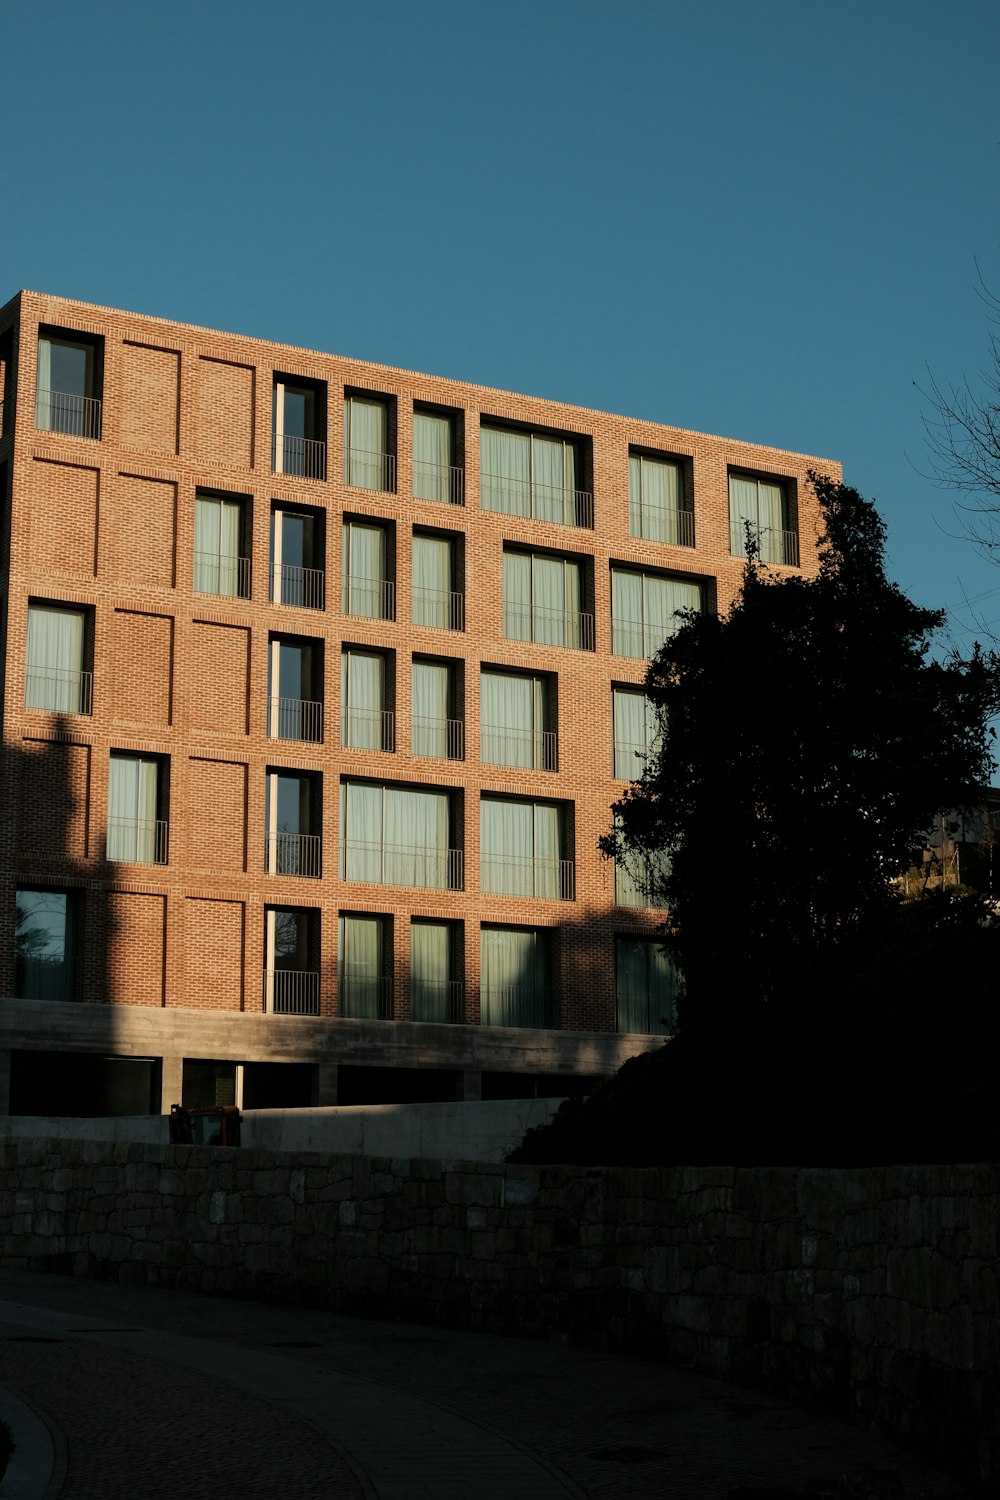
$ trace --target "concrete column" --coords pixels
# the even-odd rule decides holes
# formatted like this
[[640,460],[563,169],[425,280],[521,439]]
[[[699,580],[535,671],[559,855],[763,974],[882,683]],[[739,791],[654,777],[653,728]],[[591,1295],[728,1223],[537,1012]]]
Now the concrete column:
[[317,1067],[317,1106],[335,1106],[337,1102],[338,1068],[336,1064],[320,1063]]
[[160,1110],[161,1114],[169,1114],[172,1105],[182,1103],[183,1072],[183,1056],[174,1054],[162,1056],[161,1065],[161,1097]]
[[464,1101],[477,1101],[482,1099],[482,1073],[478,1070],[464,1070],[461,1076],[460,1085],[460,1098]]

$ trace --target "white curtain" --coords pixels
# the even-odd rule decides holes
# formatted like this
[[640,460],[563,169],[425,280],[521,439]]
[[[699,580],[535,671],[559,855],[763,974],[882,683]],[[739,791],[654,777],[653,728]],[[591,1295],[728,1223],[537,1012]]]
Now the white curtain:
[[749,523],[752,535],[756,537],[759,531],[758,500],[758,486],[756,480],[736,475],[729,475],[731,550],[734,555],[744,556],[746,551],[746,532]]
[[343,606],[345,613],[361,617],[378,619],[387,617],[386,594],[386,532],[381,526],[345,521],[343,533]]
[[384,402],[348,396],[345,401],[345,432],[344,451],[345,483],[358,487],[381,490],[387,488],[386,462],[388,427],[386,406]]
[[528,641],[532,640],[532,597],[531,554],[505,551],[503,557],[504,632],[506,639]]
[[240,598],[242,594],[240,571],[242,521],[242,506],[240,502],[215,498],[195,497],[195,534],[194,587],[196,591]]
[[85,711],[83,674],[84,636],[84,612],[31,605],[28,611],[25,693],[25,706],[65,713],[79,713]]
[[413,426],[413,493],[415,498],[446,502],[451,499],[452,427],[449,417],[419,411],[414,413]]
[[448,730],[450,687],[450,668],[444,663],[414,660],[412,664],[412,754],[421,756],[448,757]]
[[481,934],[481,1022],[486,1025],[541,1026],[548,1023],[548,934],[529,929],[483,927]]
[[341,878],[369,883],[403,884],[421,888],[448,889],[449,885],[449,794],[350,781],[341,784]]
[[342,1015],[360,1018],[378,1018],[384,1009],[381,1003],[383,996],[386,952],[384,919],[380,917],[343,915],[338,920],[338,944],[340,979],[340,1009]]
[[674,1009],[674,988],[672,967],[660,944],[646,939],[619,937],[616,941],[616,982],[618,1009],[618,1030],[622,1032],[667,1034],[672,1028]]
[[41,430],[54,430],[54,424],[52,420],[51,385],[52,378],[51,365],[51,343],[46,337],[39,337],[37,349],[35,428]]
[[341,879],[366,883],[383,883],[384,799],[382,785],[349,781],[341,783]]
[[572,471],[572,449],[562,441],[535,436],[532,441],[533,514],[538,518],[561,524],[572,524],[567,505],[567,496],[572,503],[573,493],[572,473],[567,481],[566,460],[568,454],[570,471]]
[[642,575],[636,572],[612,568],[611,575],[612,628],[612,650],[615,655],[641,658],[643,653],[642,602]]
[[385,659],[381,654],[347,650],[342,652],[341,691],[341,745],[357,748],[380,750],[386,747],[383,725],[383,712],[385,704]]
[[612,649],[614,654],[638,658],[651,658],[678,627],[676,611],[683,608],[699,610],[703,607],[702,586],[699,582],[612,568],[611,579],[612,603]]
[[527,516],[532,515],[531,476],[531,439],[529,434],[482,426],[481,431],[481,508],[514,515]]
[[531,896],[533,892],[533,855],[534,833],[533,807],[531,803],[497,798],[482,797],[481,802],[481,888],[484,893],[508,894],[518,896]]
[[414,1020],[429,1022],[448,1022],[454,1019],[451,1001],[451,957],[452,933],[448,923],[411,921],[410,977],[411,981],[411,1012]]
[[638,455],[629,455],[629,485],[630,535],[676,544],[680,542],[678,515],[681,507],[680,470],[678,466],[671,462]]
[[149,758],[112,755],[109,764],[109,813],[107,856],[109,860],[132,861],[147,863],[157,863],[158,844],[157,838],[158,762]]
[[544,759],[542,734],[544,726],[544,679],[509,673],[492,672],[484,669],[481,674],[481,758],[485,763],[528,768],[544,768]]
[[562,893],[562,870],[561,866],[562,846],[563,810],[558,805],[536,802],[533,806],[533,825],[534,837],[533,862],[534,896],[547,899],[559,899]]
[[447,629],[452,625],[452,591],[453,587],[452,544],[449,538],[416,534],[413,538],[412,596],[412,619],[415,624]]
[[648,752],[652,745],[655,733],[655,715],[652,705],[642,690],[613,689],[614,776],[620,779],[633,780],[642,775]]

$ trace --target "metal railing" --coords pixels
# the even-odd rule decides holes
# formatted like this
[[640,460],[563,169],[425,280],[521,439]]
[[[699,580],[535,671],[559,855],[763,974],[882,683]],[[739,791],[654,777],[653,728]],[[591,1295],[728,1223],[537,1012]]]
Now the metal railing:
[[463,468],[435,464],[427,461],[413,460],[412,490],[414,498],[460,505],[465,504],[464,472]]
[[319,569],[271,563],[271,601],[283,605],[320,610],[325,609],[325,572]]
[[524,856],[482,854],[480,864],[481,891],[486,894],[498,894],[570,901],[575,899],[575,862],[568,860],[554,860]]
[[550,999],[548,993],[541,993],[535,989],[517,985],[509,986],[484,985],[481,990],[481,1025],[532,1027],[543,1028],[552,1025]]
[[666,875],[668,868],[665,859],[658,869],[653,863],[632,856],[627,859],[615,861],[614,879],[615,905],[619,907],[646,909],[665,909],[665,903],[657,892],[657,885]]
[[577,528],[594,529],[593,497],[591,492],[543,484],[532,480],[482,473],[481,478],[481,509],[521,516]]
[[395,584],[388,580],[363,577],[349,573],[344,582],[343,610],[346,614],[364,618],[395,620]]
[[326,480],[326,442],[308,438],[275,433],[272,442],[272,465],[274,473],[311,479]]
[[693,510],[662,506],[646,501],[630,502],[629,512],[630,520],[630,535],[671,545],[691,547],[695,546],[694,514]]
[[614,761],[613,774],[616,779],[634,781],[643,775],[649,756],[656,752],[656,745],[614,740]]
[[558,738],[555,732],[517,729],[483,723],[481,731],[481,759],[482,763],[554,772],[558,770]]
[[464,1019],[464,1007],[465,987],[463,980],[432,980],[411,976],[410,987],[411,1018],[416,1021],[461,1024]]
[[322,876],[322,836],[296,833],[281,830],[265,835],[265,869],[267,874],[318,879]]
[[264,985],[263,1008],[267,1013],[294,1015],[320,1015],[320,975],[318,971],[305,971],[290,969],[269,969],[264,971]]
[[389,752],[395,751],[395,717],[392,711],[385,710],[349,708],[341,712],[341,747]]
[[412,721],[412,754],[417,757],[445,758],[451,760],[464,760],[464,723],[460,720],[415,716]]
[[365,1019],[392,1019],[393,1011],[392,977],[388,975],[373,975],[366,969],[341,968],[339,980],[339,1012],[341,1016]]
[[459,592],[432,589],[414,586],[412,590],[412,624],[459,631],[464,630],[464,595]]
[[268,734],[271,739],[294,740],[321,744],[323,738],[323,703],[319,702],[280,697],[273,697],[269,699]]
[[345,464],[344,483],[350,486],[391,493],[396,490],[396,460],[394,454],[370,452],[352,447],[345,450]]
[[99,440],[101,436],[102,422],[102,404],[100,400],[55,390],[39,389],[36,394],[35,423],[36,429],[60,434]]
[[417,888],[461,891],[464,887],[463,850],[408,846],[347,840],[341,844],[341,879],[360,883],[402,885]]
[[251,598],[251,559],[247,557],[233,557],[215,553],[195,552],[193,582],[194,592],[230,597]]
[[106,848],[107,861],[163,865],[168,863],[168,822],[164,820],[146,820],[110,817],[108,821]]
[[92,696],[93,674],[88,671],[72,671],[34,666],[29,663],[26,670],[25,687],[25,708],[69,714],[90,715],[92,711]]
[[510,640],[519,640],[583,650],[594,650],[594,619],[593,614],[551,609],[530,605],[525,605],[504,601],[504,625],[505,637]]
[[[795,567],[799,566],[799,550],[798,535],[796,531],[752,526],[750,522],[752,533],[759,549],[760,560],[767,563]],[[747,545],[747,522],[733,520],[730,526],[730,553],[735,556],[746,556]]]
[[612,617],[612,654],[637,659],[651,659],[676,629],[679,621],[665,626],[661,623]]

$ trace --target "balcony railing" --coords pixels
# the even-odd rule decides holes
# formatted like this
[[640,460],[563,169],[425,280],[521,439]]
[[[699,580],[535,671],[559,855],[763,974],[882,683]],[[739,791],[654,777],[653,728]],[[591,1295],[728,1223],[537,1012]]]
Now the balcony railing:
[[614,746],[614,778],[624,780],[635,780],[641,777],[650,756],[656,753],[657,745],[615,740]]
[[657,890],[658,883],[668,874],[668,864],[662,856],[659,868],[633,855],[615,862],[615,905],[619,907],[646,909],[664,909],[665,905]]
[[356,617],[389,620],[395,620],[395,585],[392,581],[349,574],[344,581],[344,593],[343,608],[345,613]]
[[396,460],[394,454],[371,452],[351,447],[345,451],[345,484],[355,487],[391,493],[396,490]]
[[35,429],[61,434],[99,440],[101,436],[102,420],[102,404],[100,400],[55,390],[39,389],[36,394]]
[[543,1028],[552,1025],[550,998],[548,994],[526,986],[508,986],[484,985],[481,991],[481,1025],[534,1027]]
[[272,450],[273,473],[320,480],[326,479],[326,443],[322,441],[275,433],[273,437]]
[[465,504],[464,470],[458,467],[441,465],[421,460],[413,460],[413,498],[460,505]]
[[[759,550],[760,560],[766,563],[795,567],[799,566],[799,548],[797,531],[751,526],[751,531],[756,540]],[[747,522],[732,520],[730,528],[730,545],[732,556],[746,556]]]
[[457,592],[418,587],[412,589],[412,622],[417,625],[460,631],[464,630],[464,594]]
[[280,697],[273,697],[269,700],[268,737],[275,739],[323,743],[323,703],[319,702]]
[[281,830],[265,835],[265,869],[268,874],[304,878],[320,879],[322,874],[322,841],[321,836],[288,832]]
[[592,614],[553,609],[504,601],[504,623],[505,637],[510,640],[528,641],[554,646],[563,646],[571,649],[594,650],[594,618]]
[[463,850],[371,843],[348,840],[341,845],[341,879],[360,883],[410,886],[416,888],[461,891],[464,887]]
[[164,820],[144,820],[111,817],[108,821],[106,856],[108,861],[163,865],[168,863],[168,823]]
[[34,666],[29,663],[26,670],[25,687],[25,707],[33,709],[69,714],[90,715],[92,711],[92,692],[93,676],[92,672],[74,671]]
[[386,710],[349,708],[341,712],[341,747],[389,752],[395,751],[395,717],[392,711]]
[[527,479],[483,473],[481,477],[481,505],[482,509],[579,528],[594,529],[593,497],[591,492],[543,484]]
[[251,598],[251,558],[228,556],[214,553],[194,552],[194,590],[200,593],[239,598]]
[[410,988],[411,1018],[416,1021],[461,1024],[464,1019],[464,1006],[465,988],[463,980],[434,980],[411,976]]
[[575,899],[575,862],[567,860],[553,860],[524,856],[483,854],[481,858],[481,890],[485,893],[571,901]]
[[320,610],[325,609],[325,574],[323,570],[284,564],[271,564],[271,601],[278,604]]
[[464,760],[464,723],[460,720],[416,716],[412,722],[412,755],[420,757],[429,757],[459,760]]
[[651,659],[673,632],[677,625],[612,617],[612,651],[614,655],[640,659]]
[[341,1016],[365,1019],[382,1019],[391,1020],[393,1012],[392,979],[390,975],[373,975],[366,969],[356,969],[348,966],[341,969],[339,984],[339,1012]]
[[630,535],[671,545],[691,547],[695,546],[694,514],[692,510],[661,506],[646,501],[630,503]]
[[483,723],[481,733],[481,761],[486,764],[549,771],[558,771],[558,738],[556,732],[544,731],[538,732],[528,729],[515,729]]
[[277,1014],[318,1016],[320,1012],[320,974],[316,971],[305,971],[290,969],[269,969],[264,971],[264,1011]]

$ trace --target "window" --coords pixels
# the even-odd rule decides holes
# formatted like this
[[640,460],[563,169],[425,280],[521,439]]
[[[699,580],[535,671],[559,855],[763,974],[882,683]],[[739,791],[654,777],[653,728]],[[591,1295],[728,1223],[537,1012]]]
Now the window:
[[675,985],[672,964],[658,941],[628,936],[618,936],[615,942],[617,1016],[617,1031],[628,1033],[669,1034],[673,1029],[675,1009]]
[[109,769],[109,803],[106,857],[110,861],[166,865],[168,854],[167,789],[166,761],[162,758],[111,752]]
[[384,653],[366,651],[351,647],[344,647],[341,658],[341,745],[345,747],[391,752],[395,749],[394,716],[391,708],[389,664]]
[[458,668],[456,664],[431,658],[414,658],[412,664],[412,751],[413,755],[459,760],[464,759],[464,726],[458,706]]
[[249,539],[250,529],[247,523],[247,504],[243,498],[198,492],[195,499],[195,539],[193,587],[196,592],[232,597],[249,598],[251,591],[251,569]]
[[398,885],[434,889],[463,889],[462,851],[451,847],[452,801],[450,793],[417,787],[408,787],[346,780],[341,783],[341,879],[365,883]]
[[637,453],[629,453],[629,523],[630,535],[674,545],[694,546],[694,512],[684,506],[682,465],[668,459]]
[[395,620],[395,586],[389,576],[389,539],[387,526],[345,519],[343,526],[343,550],[342,565],[344,613],[358,617],[391,620]]
[[593,615],[581,612],[583,579],[580,562],[549,555],[505,550],[503,584],[505,637],[509,639],[589,650],[594,650]]
[[545,930],[484,926],[481,931],[481,1021],[483,1025],[541,1027],[552,1025],[550,933]]
[[39,1000],[69,1000],[74,998],[76,918],[75,893],[45,889],[25,888],[16,892],[15,961],[15,997]]
[[282,1014],[318,1015],[320,1011],[320,913],[316,909],[272,906],[265,908],[265,942],[264,1007],[267,1012]]
[[321,512],[276,505],[272,510],[270,539],[271,553],[270,598],[276,604],[321,610],[325,607],[324,518]]
[[88,662],[88,612],[81,609],[29,602],[26,652],[25,707],[61,713],[90,715],[92,706],[92,671],[83,669]]
[[339,1009],[342,1016],[370,1019],[392,1019],[392,964],[391,919],[385,916],[341,914],[338,923]]
[[323,480],[326,476],[326,387],[324,382],[312,382],[276,374],[274,378],[272,414],[273,446],[272,450],[273,470],[276,474]]
[[644,772],[648,758],[658,747],[658,722],[653,704],[641,688],[614,687],[612,691],[613,753],[613,774],[615,778],[629,781],[638,779]]
[[558,745],[556,732],[549,725],[554,722],[553,704],[554,694],[552,680],[548,676],[520,674],[483,668],[481,675],[481,759],[484,763],[555,772],[558,768]]
[[392,439],[389,402],[375,397],[349,394],[345,397],[344,420],[344,483],[355,487],[384,492],[395,492],[395,458]]
[[484,509],[577,527],[593,527],[593,495],[579,488],[582,465],[582,446],[579,442],[547,434],[518,431],[484,425],[481,429],[481,504]]
[[798,567],[799,555],[797,532],[791,519],[787,486],[779,481],[759,479],[747,475],[729,474],[730,534],[731,553],[736,556],[746,556],[747,527],[759,548],[761,561]]
[[612,649],[614,655],[637,658],[651,658],[678,628],[676,613],[679,609],[703,610],[704,604],[703,586],[699,581],[611,567]]
[[622,908],[663,909],[666,905],[661,886],[671,870],[669,858],[664,851],[653,851],[647,854],[633,849],[624,859],[615,860],[615,905]]
[[455,543],[452,537],[431,533],[415,532],[413,536],[412,575],[412,622],[417,625],[452,630],[464,630],[464,595],[457,589]]
[[448,1023],[462,1022],[464,1007],[464,986],[460,977],[459,947],[460,931],[454,924],[413,918],[410,927],[410,994],[412,1019],[416,1021]]
[[457,462],[455,435],[455,422],[452,416],[415,408],[413,419],[413,467],[412,490],[414,498],[461,505],[464,501],[464,472]]
[[266,779],[265,820],[265,869],[268,874],[319,879],[322,874],[322,850],[321,781],[318,776],[298,772],[269,769]]
[[101,397],[103,340],[61,330],[40,329],[38,338],[35,421],[36,429],[77,437],[101,439]]
[[269,738],[322,743],[323,737],[323,642],[286,637],[272,636],[269,645]]
[[567,900],[575,900],[575,865],[566,855],[567,836],[565,809],[561,804],[483,796],[481,803],[481,889],[484,893]]

